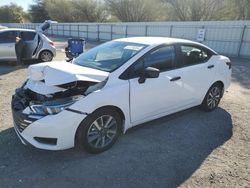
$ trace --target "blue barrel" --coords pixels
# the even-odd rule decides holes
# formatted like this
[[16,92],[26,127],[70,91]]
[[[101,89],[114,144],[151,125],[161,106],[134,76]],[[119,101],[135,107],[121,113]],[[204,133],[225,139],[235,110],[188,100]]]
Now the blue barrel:
[[85,48],[85,40],[80,38],[71,38],[69,39],[68,40],[68,47],[70,51],[73,56],[77,56],[82,53],[84,52]]

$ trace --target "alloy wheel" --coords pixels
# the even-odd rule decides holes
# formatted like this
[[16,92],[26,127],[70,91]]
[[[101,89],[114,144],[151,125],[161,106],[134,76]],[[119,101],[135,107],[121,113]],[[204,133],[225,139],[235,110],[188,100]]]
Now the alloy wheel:
[[217,87],[213,87],[209,92],[207,99],[207,105],[209,109],[213,109],[213,108],[217,107],[217,106],[219,103],[221,96],[221,92],[220,88],[216,86]]
[[89,128],[87,134],[87,140],[90,145],[95,148],[103,148],[107,146],[112,142],[115,137],[117,133],[117,123],[114,117],[109,115],[105,115],[101,116],[94,121]]
[[43,52],[42,52],[41,56],[41,60],[44,62],[48,62],[52,60],[52,56],[51,52],[45,51]]

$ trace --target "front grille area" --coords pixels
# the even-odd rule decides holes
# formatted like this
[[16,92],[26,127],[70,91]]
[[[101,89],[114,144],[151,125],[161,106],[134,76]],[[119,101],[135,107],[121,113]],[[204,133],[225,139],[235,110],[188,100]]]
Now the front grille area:
[[23,110],[27,107],[28,107],[28,101],[26,97],[25,96],[24,90],[22,88],[18,88],[20,89],[17,89],[15,95],[12,96],[12,100],[11,104],[13,119],[15,126],[18,130],[20,132],[21,132],[27,127],[35,120],[28,117],[28,115],[22,113]]
[[12,108],[12,112],[14,123],[19,132],[21,132],[33,122],[34,120],[31,119],[27,117],[28,116],[21,113],[23,112],[18,112],[13,109]]

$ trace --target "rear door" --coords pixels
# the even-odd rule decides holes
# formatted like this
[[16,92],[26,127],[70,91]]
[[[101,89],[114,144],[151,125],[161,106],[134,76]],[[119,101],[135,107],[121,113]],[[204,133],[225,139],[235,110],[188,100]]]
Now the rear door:
[[26,44],[25,47],[24,54],[24,58],[27,59],[32,59],[32,58],[36,53],[39,43],[39,36],[36,32],[30,31],[21,31],[22,36]]
[[0,34],[0,58],[3,59],[14,59],[16,58],[15,47],[15,43],[16,37],[18,34],[18,32],[16,31],[5,31],[1,33]]
[[179,54],[179,61],[178,59],[179,67],[179,72],[181,80],[183,87],[183,91],[185,94],[187,99],[187,103],[197,105],[201,103],[206,93],[214,80],[216,63],[212,61],[211,57],[212,55],[210,51],[200,46],[196,45],[184,44],[180,44],[178,48]]

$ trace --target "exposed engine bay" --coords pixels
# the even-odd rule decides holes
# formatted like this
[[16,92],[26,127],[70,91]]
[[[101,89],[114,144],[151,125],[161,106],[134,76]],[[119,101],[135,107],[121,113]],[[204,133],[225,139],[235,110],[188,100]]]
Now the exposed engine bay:
[[22,113],[42,116],[56,114],[65,109],[74,103],[78,100],[95,91],[102,88],[106,84],[108,77],[109,73],[93,69],[70,64],[71,63],[59,62],[54,62],[52,63],[45,63],[33,65],[28,68],[28,78],[21,88],[17,89],[15,95],[13,95],[12,106],[15,111],[22,111]]
[[74,96],[80,95],[84,96],[89,87],[94,85],[97,83],[93,83],[81,81],[77,81],[75,82],[69,83],[58,86],[59,87],[64,89],[64,90],[51,94],[44,95],[42,94],[37,93],[24,86],[23,88],[26,92],[27,95],[32,101],[41,102],[56,100],[57,100]]
[[96,90],[100,89],[106,84],[106,80],[99,83],[88,82],[82,81],[78,81],[61,85],[58,87],[64,88],[65,90],[51,94],[44,95],[35,92],[27,88],[27,80],[21,88],[16,89],[16,93],[13,96],[12,104],[14,109],[18,111],[24,110],[28,107],[32,114],[41,115],[55,114],[59,112],[68,106],[69,106],[78,100],[82,98]]

